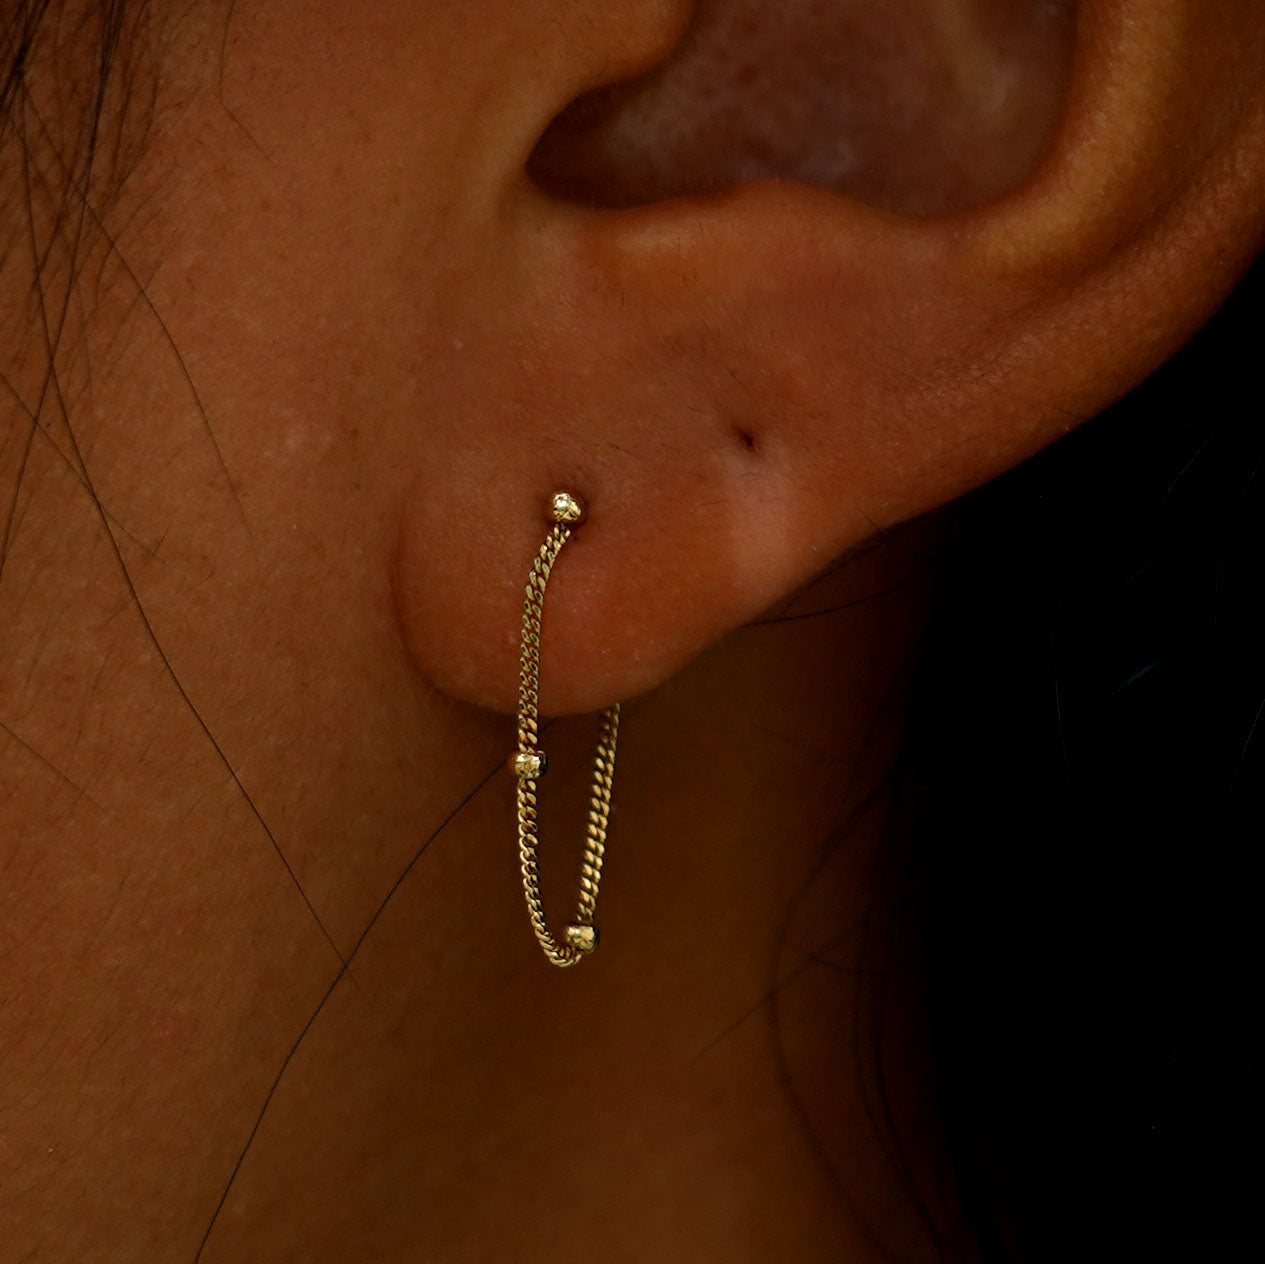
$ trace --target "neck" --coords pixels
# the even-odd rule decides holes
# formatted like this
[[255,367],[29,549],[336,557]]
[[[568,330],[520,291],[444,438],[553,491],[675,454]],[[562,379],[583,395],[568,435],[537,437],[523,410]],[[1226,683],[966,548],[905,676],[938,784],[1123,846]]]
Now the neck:
[[[885,794],[922,607],[918,562],[902,548],[876,546],[817,583],[770,621],[739,631],[661,690],[626,706],[596,957],[565,974],[548,968],[533,944],[517,887],[510,777],[501,773],[513,722],[450,701],[416,678],[391,623],[388,526],[317,506],[310,521],[329,524],[295,555],[291,517],[258,512],[252,485],[187,511],[190,487],[154,481],[143,504],[190,528],[149,536],[147,520],[86,492],[74,462],[39,435],[25,461],[31,497],[11,544],[0,604],[0,757],[8,939],[4,978],[8,1097],[3,1162],[31,1193],[7,1204],[6,1241],[50,1245],[67,1258],[107,1240],[123,1254],[195,1248],[265,1103],[267,1107],[209,1237],[204,1258],[344,1258],[347,1242],[368,1258],[545,1260],[574,1253],[661,1259],[927,1259],[930,1250],[869,1102],[875,1068],[863,1033],[866,959]],[[592,725],[567,719],[545,735],[554,770],[542,785],[545,894],[555,925],[573,898]]]

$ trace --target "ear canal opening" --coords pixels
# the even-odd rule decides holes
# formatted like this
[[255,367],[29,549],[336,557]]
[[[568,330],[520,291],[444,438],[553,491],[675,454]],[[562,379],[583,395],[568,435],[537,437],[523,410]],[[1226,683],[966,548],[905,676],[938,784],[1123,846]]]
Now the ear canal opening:
[[644,75],[579,97],[552,121],[529,158],[528,172],[545,193],[589,206],[619,208],[722,191],[743,181],[782,178],[815,184],[896,213],[933,216],[964,210],[1004,195],[1031,173],[1046,150],[1062,116],[1073,57],[1077,0],[779,0],[699,0],[691,27],[671,57]]

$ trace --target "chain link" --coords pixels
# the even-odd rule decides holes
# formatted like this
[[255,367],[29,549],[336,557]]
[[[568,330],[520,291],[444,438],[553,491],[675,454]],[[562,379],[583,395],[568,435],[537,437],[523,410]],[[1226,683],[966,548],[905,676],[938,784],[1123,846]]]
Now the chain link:
[[518,844],[525,898],[533,931],[548,960],[558,967],[571,967],[597,948],[596,908],[609,821],[620,708],[616,704],[603,712],[596,751],[576,916],[565,928],[561,942],[554,938],[547,925],[541,897],[538,858],[537,780],[547,771],[547,759],[540,748],[538,709],[541,622],[547,582],[558,555],[583,518],[583,509],[571,494],[559,491],[551,500],[551,516],[555,522],[534,560],[526,585],[522,617],[517,725],[517,750],[510,760],[517,782]]

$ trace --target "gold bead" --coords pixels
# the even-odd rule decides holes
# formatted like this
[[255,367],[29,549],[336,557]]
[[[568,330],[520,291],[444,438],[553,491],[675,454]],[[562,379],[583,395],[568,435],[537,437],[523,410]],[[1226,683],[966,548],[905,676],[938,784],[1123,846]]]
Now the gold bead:
[[550,516],[553,521],[570,525],[578,525],[585,518],[585,510],[579,500],[570,493],[565,491],[559,491],[554,494],[550,503]]
[[547,757],[543,751],[519,751],[510,756],[510,767],[515,776],[521,778],[535,779],[544,775],[548,768]]
[[564,941],[571,947],[586,954],[594,952],[598,946],[598,931],[596,927],[586,924],[568,924],[564,930]]

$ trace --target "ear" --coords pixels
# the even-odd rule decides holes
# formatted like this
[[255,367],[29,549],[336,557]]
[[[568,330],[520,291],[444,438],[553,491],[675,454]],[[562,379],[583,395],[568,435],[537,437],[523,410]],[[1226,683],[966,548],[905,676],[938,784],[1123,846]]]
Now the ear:
[[[1162,361],[1208,316],[1260,245],[1265,201],[1265,31],[1254,0],[1084,0],[1066,75],[1060,59],[1028,59],[1036,96],[1062,105],[1042,157],[998,197],[956,210],[953,203],[999,190],[962,190],[959,162],[954,193],[937,192],[926,153],[915,162],[923,192],[901,192],[898,157],[877,201],[941,205],[938,213],[908,216],[834,189],[794,180],[739,181],[724,190],[639,204],[615,152],[585,166],[594,207],[540,191],[518,168],[504,175],[494,248],[469,282],[454,332],[468,371],[439,409],[453,424],[435,426],[427,467],[404,516],[397,589],[409,646],[424,672],[447,693],[503,709],[513,705],[520,596],[552,492],[565,487],[586,499],[590,516],[562,557],[549,591],[542,661],[542,699],[547,710],[590,710],[649,688],[873,532],[933,508],[1014,464],[1121,395]],[[732,115],[800,117],[792,102],[736,94]],[[821,91],[808,64],[781,76],[786,91]],[[713,170],[662,175],[661,185],[718,184]],[[830,53],[825,37],[800,42],[807,59]],[[795,171],[796,128],[784,136],[788,170]],[[584,183],[573,171],[554,187]]]

